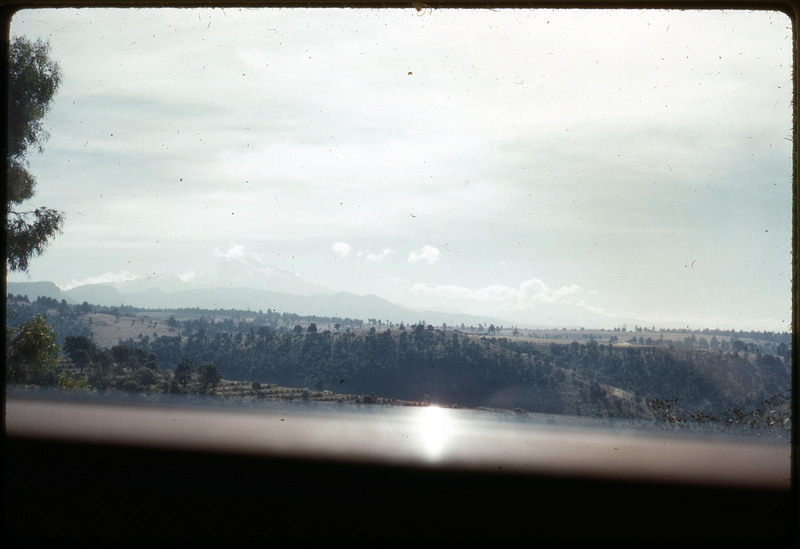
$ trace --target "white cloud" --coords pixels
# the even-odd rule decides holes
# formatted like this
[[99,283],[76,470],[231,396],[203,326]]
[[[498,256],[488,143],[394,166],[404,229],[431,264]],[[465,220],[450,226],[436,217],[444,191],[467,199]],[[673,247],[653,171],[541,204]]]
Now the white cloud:
[[247,250],[243,244],[231,244],[224,252],[214,247],[214,253],[217,259],[212,278],[216,284],[229,285],[248,285],[261,280],[270,274],[272,269],[268,266],[263,258],[258,254]]
[[408,258],[408,262],[413,263],[417,263],[423,261],[429,264],[432,264],[440,259],[441,253],[437,248],[429,245],[424,245],[420,250],[411,252]]
[[333,244],[331,248],[334,254],[337,258],[342,259],[350,254],[351,250],[351,246],[344,242],[339,241]]
[[244,261],[246,258],[246,254],[243,245],[231,245],[225,252],[221,251],[217,248],[214,248],[214,252],[217,257],[224,260],[229,261]]
[[383,252],[378,253],[374,253],[370,252],[365,255],[366,260],[372,262],[378,262],[382,261],[394,253],[394,250],[387,248],[382,251]]
[[72,289],[79,286],[97,284],[117,284],[136,280],[140,277],[125,271],[117,273],[108,272],[102,275],[94,277],[90,277],[79,280],[72,279],[70,283],[61,288],[64,291]]
[[451,299],[482,303],[504,311],[521,311],[543,303],[571,303],[567,297],[582,291],[578,285],[563,286],[556,289],[552,289],[539,279],[530,279],[523,282],[516,288],[504,285],[492,285],[477,289],[452,285],[442,285],[431,287],[425,284],[415,284],[412,289],[413,292]]
[[188,282],[194,279],[199,275],[193,271],[189,271],[187,272],[178,274],[177,276],[180,281],[184,282]]
[[551,289],[539,279],[531,279],[522,283],[519,289],[521,294],[528,300],[549,302],[564,301],[564,297],[574,294],[580,291],[581,287],[577,285],[563,286],[556,289]]
[[224,252],[219,250],[218,248],[214,248],[214,252],[218,259],[219,259],[226,263],[234,262],[242,264],[248,264],[255,263],[259,265],[264,265],[265,263],[261,256],[255,253],[246,251],[245,246],[243,245],[238,245],[232,244]]

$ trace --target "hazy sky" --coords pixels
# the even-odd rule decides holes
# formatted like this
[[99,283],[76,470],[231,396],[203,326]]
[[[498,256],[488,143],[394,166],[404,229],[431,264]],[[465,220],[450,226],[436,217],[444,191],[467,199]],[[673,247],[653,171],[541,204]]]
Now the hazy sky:
[[526,324],[610,327],[634,324],[772,330],[791,329],[791,33],[789,17],[773,12],[430,10],[80,10],[26,10],[14,16],[10,34],[49,40],[64,77],[45,125],[51,135],[43,154],[29,154],[30,168],[40,183],[32,204],[58,208],[66,214],[64,230],[26,272],[9,275],[9,281],[51,280],[64,289],[84,283],[180,279],[190,286],[245,286],[269,288],[269,272],[288,271],[331,290],[380,295],[401,305],[484,314]]

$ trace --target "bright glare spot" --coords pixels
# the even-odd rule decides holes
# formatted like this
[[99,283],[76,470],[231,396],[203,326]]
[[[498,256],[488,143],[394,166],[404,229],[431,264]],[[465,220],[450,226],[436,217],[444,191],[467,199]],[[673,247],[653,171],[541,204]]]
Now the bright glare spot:
[[431,406],[421,409],[418,419],[419,421],[419,431],[421,447],[427,456],[432,460],[437,460],[442,454],[448,437],[453,426],[452,419],[447,410],[434,406]]

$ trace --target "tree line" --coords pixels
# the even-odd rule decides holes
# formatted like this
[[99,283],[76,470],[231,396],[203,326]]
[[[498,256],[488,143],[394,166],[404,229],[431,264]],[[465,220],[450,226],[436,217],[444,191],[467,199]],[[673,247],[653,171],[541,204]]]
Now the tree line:
[[773,395],[791,393],[791,357],[735,351],[711,351],[589,343],[547,343],[464,334],[457,331],[443,331],[419,324],[403,330],[324,332],[312,325],[279,334],[265,327],[233,332],[195,332],[186,337],[164,336],[148,342],[144,347],[166,365],[174,365],[186,357],[198,363],[216,363],[224,378],[354,393],[368,393],[408,400],[426,400],[469,407],[493,406],[546,413],[646,418],[652,400],[677,398],[684,413],[711,414],[730,408],[752,408]]

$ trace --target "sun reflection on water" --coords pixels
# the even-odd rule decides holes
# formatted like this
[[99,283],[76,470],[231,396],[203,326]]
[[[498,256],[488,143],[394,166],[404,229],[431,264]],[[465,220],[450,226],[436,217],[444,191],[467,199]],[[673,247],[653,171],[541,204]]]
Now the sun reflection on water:
[[427,457],[432,460],[436,460],[441,457],[453,430],[454,422],[449,410],[443,409],[436,406],[429,406],[419,410],[418,420],[420,443],[422,450]]

